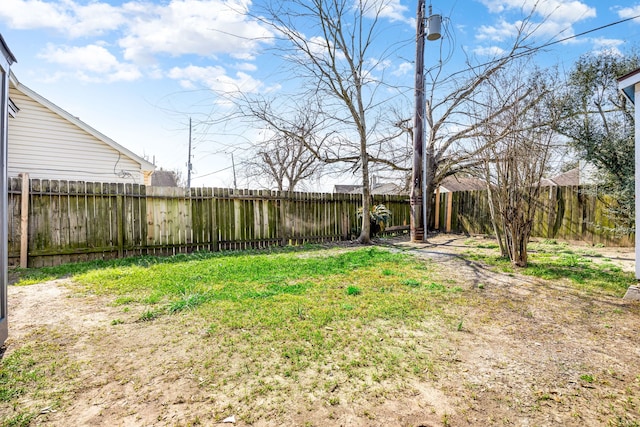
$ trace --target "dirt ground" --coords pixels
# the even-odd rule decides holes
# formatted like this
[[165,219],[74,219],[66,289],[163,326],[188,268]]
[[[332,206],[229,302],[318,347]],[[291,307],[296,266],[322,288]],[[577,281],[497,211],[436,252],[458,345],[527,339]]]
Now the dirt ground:
[[[445,367],[426,381],[415,379],[396,387],[396,392],[360,400],[342,400],[335,407],[306,396],[280,396],[284,410],[251,421],[236,415],[244,403],[230,398],[230,389],[210,390],[193,370],[193,361],[206,354],[201,332],[190,325],[188,315],[141,323],[133,321],[139,313],[124,313],[104,298],[74,294],[61,280],[24,287],[9,287],[10,335],[5,356],[32,341],[53,341],[64,349],[64,357],[75,360],[74,389],[60,391],[73,397],[55,409],[45,407],[31,425],[72,426],[143,426],[188,425],[325,426],[640,426],[640,304],[598,294],[582,293],[557,282],[495,272],[456,255],[469,249],[464,237],[439,234],[424,244],[412,244],[401,240],[394,242],[399,249],[408,250],[437,264],[440,275],[464,282],[467,290],[478,293],[487,304],[465,313],[462,331],[443,336],[435,343],[422,343]],[[635,266],[633,248],[592,248],[631,272]],[[183,335],[174,335],[176,321],[183,322]],[[115,329],[110,323],[118,317],[124,322]],[[225,418],[234,416],[234,423],[222,423]]]

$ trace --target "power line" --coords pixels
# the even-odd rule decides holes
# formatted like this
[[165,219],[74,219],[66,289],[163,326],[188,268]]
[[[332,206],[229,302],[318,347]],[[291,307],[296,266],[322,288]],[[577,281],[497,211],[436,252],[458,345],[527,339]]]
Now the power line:
[[499,62],[507,58],[518,58],[532,54],[547,47],[573,39],[594,32],[629,21],[640,18],[640,14],[635,16],[620,20],[573,35],[561,39],[548,42],[540,46],[534,47],[521,52],[511,54],[509,56],[496,59],[452,73],[447,77],[449,78],[458,74],[468,71],[487,66],[497,62]]
[[233,168],[233,166],[231,166],[215,171],[211,172],[206,174],[193,177],[193,180],[201,178],[222,172]]

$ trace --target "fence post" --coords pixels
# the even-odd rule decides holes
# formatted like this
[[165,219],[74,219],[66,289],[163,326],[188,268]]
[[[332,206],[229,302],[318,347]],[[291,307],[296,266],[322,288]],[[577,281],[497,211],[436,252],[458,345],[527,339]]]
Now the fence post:
[[215,189],[210,189],[211,194],[211,198],[209,201],[209,218],[211,218],[211,245],[212,243],[211,251],[216,252],[220,251],[220,247],[218,243],[218,211],[217,194]]
[[453,195],[453,191],[452,193],[451,191],[447,193],[447,204],[446,225],[446,232],[449,233],[451,232],[452,209]]
[[435,216],[434,221],[434,228],[435,230],[439,230],[440,222],[440,185],[438,185],[435,192],[435,207],[434,212]]
[[[117,233],[117,241],[118,257],[123,259],[124,253],[125,227],[125,209],[124,196],[118,191],[116,198],[116,211]],[[117,189],[120,190],[120,188]]]
[[21,197],[21,235],[20,258],[20,268],[27,268],[28,264],[28,251],[29,229],[29,200],[30,196],[29,191],[29,176],[27,172],[20,174],[22,178]]

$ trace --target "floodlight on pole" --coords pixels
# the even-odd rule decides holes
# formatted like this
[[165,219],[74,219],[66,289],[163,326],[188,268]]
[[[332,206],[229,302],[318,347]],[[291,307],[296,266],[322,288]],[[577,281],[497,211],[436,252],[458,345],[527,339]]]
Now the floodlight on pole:
[[415,96],[415,107],[413,137],[413,157],[412,180],[410,198],[410,235],[411,241],[424,241],[427,226],[423,208],[423,197],[428,197],[423,189],[424,121],[425,109],[424,84],[424,48],[425,30],[427,39],[431,41],[441,38],[441,15],[433,15],[431,5],[429,7],[429,16],[425,22],[425,0],[419,0],[417,10],[416,49]]

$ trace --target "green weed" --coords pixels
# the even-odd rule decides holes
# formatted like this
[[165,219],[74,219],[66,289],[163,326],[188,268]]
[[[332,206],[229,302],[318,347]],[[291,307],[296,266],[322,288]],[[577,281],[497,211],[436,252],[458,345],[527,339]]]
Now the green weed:
[[349,286],[346,291],[347,295],[354,296],[360,295],[362,292],[362,290],[356,286]]
[[593,383],[594,381],[594,377],[590,374],[584,374],[580,376],[580,379],[585,382],[589,383]]
[[139,317],[139,321],[144,322],[150,321],[154,320],[160,316],[161,314],[159,311],[155,310],[147,310]]
[[412,287],[417,287],[421,286],[421,282],[419,280],[413,279],[406,279],[401,281],[401,284]]

